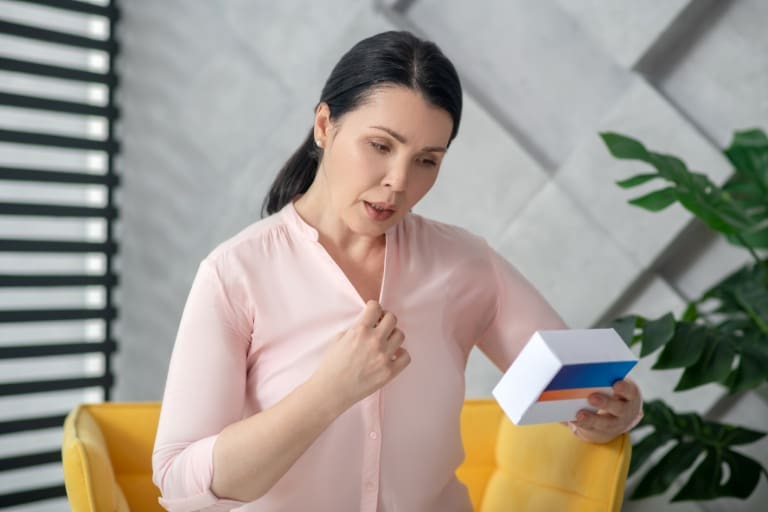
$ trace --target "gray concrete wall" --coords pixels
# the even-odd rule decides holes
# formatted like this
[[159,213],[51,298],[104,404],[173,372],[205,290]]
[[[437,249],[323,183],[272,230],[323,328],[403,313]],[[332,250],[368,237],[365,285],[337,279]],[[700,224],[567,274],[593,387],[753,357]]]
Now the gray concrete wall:
[[[379,2],[346,0],[259,2],[240,0],[209,2],[135,0],[123,3],[119,99],[124,115],[118,130],[125,149],[118,162],[124,183],[118,197],[123,218],[117,234],[122,239],[119,336],[117,399],[160,399],[177,324],[197,263],[211,248],[258,218],[263,196],[278,169],[307,133],[323,82],[339,57],[359,39],[387,29],[408,29],[437,42],[458,67],[465,89],[465,111],[459,136],[451,147],[436,185],[415,211],[480,233],[529,277],[573,327],[590,327],[630,311],[653,317],[670,310],[679,313],[686,301],[749,258],[706,231],[679,205],[654,215],[625,204],[640,193],[621,191],[613,182],[643,170],[639,166],[611,159],[596,132],[612,129],[641,139],[650,149],[681,155],[689,165],[721,183],[731,171],[721,152],[735,129],[768,125],[768,39],[762,25],[768,17],[768,4],[759,0],[550,1],[443,1]],[[766,397],[752,393],[726,400],[715,385],[684,393],[670,393],[680,372],[651,372],[644,361],[634,373],[648,399],[661,396],[683,410],[713,411],[724,420],[764,429],[768,423]],[[768,501],[768,486],[764,478],[753,501],[725,500],[707,504],[666,504],[667,497],[626,504],[625,510],[716,511],[758,510],[756,503]],[[468,369],[467,396],[488,396],[500,373],[478,352],[473,352]],[[768,462],[768,440],[749,447],[751,453]]]

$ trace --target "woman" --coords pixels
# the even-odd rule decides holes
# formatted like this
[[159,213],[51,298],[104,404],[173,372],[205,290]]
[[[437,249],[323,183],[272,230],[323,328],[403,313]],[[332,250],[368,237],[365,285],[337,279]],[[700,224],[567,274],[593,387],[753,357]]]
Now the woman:
[[[341,58],[324,86],[309,135],[277,177],[264,203],[268,215],[216,247],[200,264],[185,305],[170,363],[153,458],[154,482],[162,491],[161,503],[170,510],[317,511],[471,511],[467,490],[453,475],[463,456],[458,420],[464,397],[464,373],[469,350],[477,344],[502,371],[507,368],[534,330],[568,327],[530,283],[480,237],[460,229],[409,212],[434,184],[443,158],[459,127],[462,93],[456,70],[435,45],[405,32],[389,31],[362,40]],[[585,411],[570,425],[575,435],[592,442],[606,442],[632,427],[641,417],[641,397],[635,384],[626,380],[616,383],[613,396],[594,396],[600,415]]]

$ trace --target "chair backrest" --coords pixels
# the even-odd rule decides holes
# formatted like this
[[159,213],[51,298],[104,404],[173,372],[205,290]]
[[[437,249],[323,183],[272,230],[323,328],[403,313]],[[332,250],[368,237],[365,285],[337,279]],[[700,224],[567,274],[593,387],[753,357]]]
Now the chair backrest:
[[618,512],[621,507],[631,452],[630,435],[624,434],[605,444],[588,443],[575,437],[568,428],[557,423],[525,426],[516,426],[505,416],[496,402],[491,399],[465,400],[461,421],[462,434],[466,455],[465,462],[457,469],[457,475],[468,487],[475,512],[498,512],[512,510],[578,512]]
[[62,447],[62,457],[67,494],[72,512],[131,511],[165,511],[158,502],[159,491],[152,481],[152,464],[151,459],[160,411],[160,402],[110,402],[97,404],[80,404],[70,412],[65,420]]

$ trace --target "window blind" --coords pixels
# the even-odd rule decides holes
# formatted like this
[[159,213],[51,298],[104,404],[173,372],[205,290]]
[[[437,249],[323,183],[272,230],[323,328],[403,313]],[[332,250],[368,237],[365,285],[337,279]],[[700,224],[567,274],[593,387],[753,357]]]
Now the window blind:
[[66,509],[60,454],[61,430],[66,413],[78,402],[109,400],[114,381],[111,359],[117,348],[113,324],[118,312],[111,293],[119,283],[114,260],[118,249],[114,232],[118,215],[114,192],[119,183],[114,163],[119,147],[113,127],[119,114],[114,102],[117,79],[114,65],[118,47],[114,34],[119,12],[115,1],[92,2],[69,0],[0,0],[0,508],[28,504],[30,510],[40,510],[44,500],[60,499],[54,508]]

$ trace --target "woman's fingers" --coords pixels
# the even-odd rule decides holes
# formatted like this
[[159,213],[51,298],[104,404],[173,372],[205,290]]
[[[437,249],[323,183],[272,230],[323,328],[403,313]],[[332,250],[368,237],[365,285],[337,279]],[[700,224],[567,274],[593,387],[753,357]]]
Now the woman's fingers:
[[389,337],[397,322],[397,319],[393,313],[386,311],[382,308],[381,304],[373,300],[369,300],[366,304],[362,314],[359,318],[359,324],[365,327],[377,330],[384,340]]
[[611,433],[619,431],[621,426],[619,417],[610,414],[601,414],[590,411],[583,410],[578,413],[575,423],[579,428],[590,431],[594,431],[607,433]]
[[627,401],[622,398],[614,396],[615,397],[610,397],[602,393],[594,393],[588,397],[589,403],[594,406],[609,414],[619,417],[625,413]]
[[625,430],[637,413],[640,398],[639,389],[633,381],[625,379],[615,383],[612,387],[614,395],[610,396],[603,393],[593,393],[587,399],[592,406],[600,408],[598,412],[584,410],[580,411],[574,424],[584,430],[604,434],[617,435]]
[[378,324],[375,328],[379,335],[380,339],[384,344],[389,337],[390,337],[394,329],[396,328],[397,320],[396,316],[392,313],[388,311],[384,311],[382,316]]
[[638,386],[633,381],[628,378],[615,382],[612,387],[615,395],[620,397],[627,401],[633,401],[638,400],[640,395]]
[[[366,303],[365,308],[360,318],[360,323],[362,326],[372,328],[377,334],[382,350],[391,356],[402,341],[403,333],[396,328],[397,322],[397,318],[392,312],[384,310],[378,302],[371,300]],[[393,343],[396,345],[392,348]]]
[[404,368],[410,364],[411,359],[410,354],[405,348],[399,347],[391,357],[390,355],[390,363],[395,375],[399,374]]
[[611,397],[601,393],[593,393],[587,399],[592,406],[600,408],[597,412],[586,410],[579,410],[576,419],[568,422],[575,435],[588,441],[601,443],[610,441],[629,429],[637,423],[642,416],[641,408],[642,404],[642,397],[638,386],[631,380],[626,378],[613,384],[612,389],[613,393]]
[[381,305],[377,301],[369,300],[365,305],[364,309],[359,318],[359,322],[362,326],[373,328],[379,323],[383,313]]
[[396,356],[396,353],[403,343],[405,339],[404,333],[400,329],[396,328],[392,330],[392,331],[388,339],[384,341],[383,350],[387,357],[393,360],[393,356]]
[[405,337],[404,333],[396,327],[397,323],[397,318],[392,312],[383,310],[380,304],[373,300],[371,300],[366,303],[364,310],[359,319],[359,325],[363,328],[372,328],[379,342],[379,348],[391,363],[402,358],[403,353],[408,354],[401,347],[404,341]]

